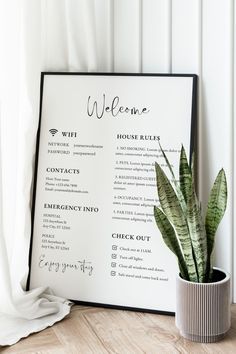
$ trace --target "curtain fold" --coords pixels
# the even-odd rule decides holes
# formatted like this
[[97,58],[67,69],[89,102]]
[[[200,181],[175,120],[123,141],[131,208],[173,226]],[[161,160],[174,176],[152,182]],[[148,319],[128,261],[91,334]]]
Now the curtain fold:
[[[4,52],[0,59],[0,80],[4,85],[0,84],[1,120],[1,142],[2,148],[0,152],[2,179],[0,194],[2,218],[0,226],[0,286],[1,290],[0,313],[0,345],[12,344],[31,333],[43,329],[61,319],[70,312],[71,302],[54,296],[49,288],[35,289],[29,292],[25,291],[29,269],[28,263],[31,229],[31,205],[36,141],[39,113],[40,71],[99,71],[97,40],[101,43],[101,36],[97,29],[97,24],[101,27],[101,23],[95,15],[95,0],[11,0],[7,2],[0,0],[0,46]],[[108,11],[102,21],[109,28],[110,14]],[[102,42],[105,47],[111,48],[108,35]],[[101,2],[108,5],[109,0]],[[13,40],[8,43],[9,38]]]
[[[24,0],[19,2],[15,1],[9,1],[9,6],[1,2],[1,20],[0,25],[3,33],[10,33],[15,41],[9,44],[3,35],[0,44],[2,49],[10,49],[1,56],[1,81],[5,83],[11,82],[9,86],[1,87],[1,143],[2,147],[0,156],[1,160],[1,172],[2,180],[0,193],[2,218],[0,232],[0,286],[1,290],[0,313],[0,345],[7,345],[12,344],[31,333],[41,330],[60,320],[70,312],[70,301],[53,296],[51,290],[47,288],[35,289],[26,293],[25,289],[28,273],[28,258],[31,228],[31,198],[37,129],[38,125],[39,99],[40,71],[47,70],[68,70],[68,52],[67,48],[68,34],[65,28],[60,27],[62,22],[66,23],[65,16],[65,1],[32,1]],[[6,140],[6,131],[10,136],[9,132],[14,131],[14,141]],[[2,211],[9,210],[8,193],[10,194],[13,207],[8,213]],[[11,68],[17,65],[17,77],[11,75]],[[13,16],[17,21],[11,21],[12,16],[11,11],[13,11]],[[11,167],[8,161],[11,156]],[[16,79],[18,86],[14,87]],[[7,151],[9,145],[11,150]],[[17,106],[13,102],[17,102]]]

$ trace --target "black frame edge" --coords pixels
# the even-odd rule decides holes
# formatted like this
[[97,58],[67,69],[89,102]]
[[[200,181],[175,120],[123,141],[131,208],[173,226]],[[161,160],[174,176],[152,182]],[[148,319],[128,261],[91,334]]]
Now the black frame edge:
[[99,303],[82,301],[74,300],[69,300],[71,301],[75,304],[77,305],[86,306],[96,307],[113,309],[117,310],[130,311],[147,313],[151,313],[163,315],[174,316],[175,314],[175,312],[165,311],[159,310],[155,310],[142,308],[138,308],[126,306],[109,304]]
[[42,113],[43,93],[44,77],[45,73],[41,72],[40,86],[40,90],[39,111],[39,117],[37,133],[36,140],[36,151],[34,165],[34,174],[32,183],[33,185],[32,207],[31,216],[31,228],[30,245],[28,259],[28,269],[29,269],[26,286],[26,290],[29,291],[30,289],[31,267],[32,258],[33,238],[34,222],[35,212],[36,190],[37,181],[38,169],[38,165],[39,149],[40,141],[41,119]]
[[190,154],[189,158],[190,164],[191,165],[192,156],[193,152],[196,154],[197,154],[197,135],[198,123],[197,119],[198,113],[198,108],[197,110],[198,104],[198,96],[197,98],[198,90],[198,76],[196,75],[192,75],[193,79],[192,94],[192,104],[191,121],[191,125],[190,144],[190,149],[189,154]]

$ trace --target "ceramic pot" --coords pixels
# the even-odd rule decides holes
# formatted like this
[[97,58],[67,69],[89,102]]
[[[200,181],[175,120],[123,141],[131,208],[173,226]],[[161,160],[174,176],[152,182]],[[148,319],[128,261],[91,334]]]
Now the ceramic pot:
[[176,325],[179,330],[181,335],[185,338],[193,341],[205,343],[215,342],[223,338],[229,329],[231,324],[230,299],[230,277],[228,273],[218,268],[213,268],[213,282],[209,283],[196,283],[187,281],[178,276],[176,294],[177,298],[176,307]]

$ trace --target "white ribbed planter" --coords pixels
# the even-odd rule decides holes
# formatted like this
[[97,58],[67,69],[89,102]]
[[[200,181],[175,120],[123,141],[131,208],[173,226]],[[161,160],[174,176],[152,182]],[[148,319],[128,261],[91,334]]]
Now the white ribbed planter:
[[210,283],[196,283],[187,281],[178,276],[177,279],[177,287],[176,292],[177,296],[176,311],[176,324],[182,336],[193,341],[206,343],[215,342],[223,338],[227,331],[229,330],[231,322],[230,303],[230,276],[224,271],[218,268],[214,268],[214,282]]

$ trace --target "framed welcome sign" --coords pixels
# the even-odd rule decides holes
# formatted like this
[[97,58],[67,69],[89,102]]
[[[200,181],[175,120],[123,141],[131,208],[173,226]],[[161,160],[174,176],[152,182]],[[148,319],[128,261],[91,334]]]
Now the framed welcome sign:
[[30,265],[29,288],[41,286],[50,286],[57,295],[85,304],[170,313],[175,312],[175,279],[177,271],[177,263],[175,257],[164,245],[153,216],[153,206],[158,204],[154,166],[155,160],[166,168],[158,143],[159,139],[176,172],[178,167],[179,151],[183,143],[189,153],[193,145],[196,95],[196,75],[184,75],[69,73],[50,73],[44,72],[41,79],[41,97],[33,214],[33,223]]

